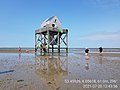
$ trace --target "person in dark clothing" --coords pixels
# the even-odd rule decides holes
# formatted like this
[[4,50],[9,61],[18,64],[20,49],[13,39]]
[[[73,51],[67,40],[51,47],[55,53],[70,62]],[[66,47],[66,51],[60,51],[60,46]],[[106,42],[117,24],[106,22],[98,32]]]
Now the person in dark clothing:
[[102,53],[103,52],[103,48],[101,47],[99,47],[99,52]]
[[85,53],[89,53],[89,49],[87,47],[85,50]]
[[89,49],[87,47],[85,50],[85,54],[88,55],[89,51]]
[[44,46],[43,51],[46,53],[47,52],[45,47]]

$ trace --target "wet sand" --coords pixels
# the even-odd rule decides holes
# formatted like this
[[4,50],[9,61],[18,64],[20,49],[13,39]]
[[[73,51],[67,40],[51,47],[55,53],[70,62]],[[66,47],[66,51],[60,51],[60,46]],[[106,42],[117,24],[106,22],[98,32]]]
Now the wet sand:
[[[4,49],[2,50],[0,50],[0,54],[1,53],[20,53],[19,51],[18,50],[18,49],[11,50],[7,49],[6,50]],[[34,53],[35,51],[34,50],[30,50],[24,49],[25,50],[21,50],[21,54],[22,53]]]
[[54,54],[50,53],[49,55],[36,55],[33,53],[0,53],[0,90],[120,90],[120,54],[118,53],[104,53],[101,55],[98,53],[91,53],[87,56],[84,55],[84,53],[79,53],[81,54],[75,53],[69,53],[67,54],[63,53],[59,54],[55,53]]

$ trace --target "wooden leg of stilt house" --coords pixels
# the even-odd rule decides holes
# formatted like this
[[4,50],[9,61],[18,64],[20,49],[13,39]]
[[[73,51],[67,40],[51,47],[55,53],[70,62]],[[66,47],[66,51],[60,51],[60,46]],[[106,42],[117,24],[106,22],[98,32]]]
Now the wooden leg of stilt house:
[[42,55],[42,48],[40,48],[40,52]]
[[36,41],[36,32],[35,35],[35,54],[37,52]]
[[60,35],[58,31],[58,53],[60,53]]
[[68,48],[66,48],[66,53],[68,53]]
[[52,54],[54,51],[54,45],[52,45]]
[[68,53],[68,30],[66,30],[66,45],[67,43],[66,48],[66,53]]
[[48,50],[47,50],[49,54],[49,49],[50,37],[49,30],[47,30],[48,38]]
[[60,53],[60,46],[58,46],[58,53]]

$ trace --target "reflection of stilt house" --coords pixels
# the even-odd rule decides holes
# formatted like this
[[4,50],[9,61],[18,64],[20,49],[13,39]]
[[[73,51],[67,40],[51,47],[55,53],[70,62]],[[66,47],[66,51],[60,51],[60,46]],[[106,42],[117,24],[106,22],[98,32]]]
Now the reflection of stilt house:
[[59,54],[58,56],[39,56],[35,58],[35,63],[36,67],[35,68],[37,75],[39,75],[41,79],[45,83],[48,85],[56,90],[55,88],[58,88],[59,86],[60,81],[64,75],[65,76],[68,75],[68,56],[67,56],[60,58]]
[[[36,30],[35,33],[35,53],[40,47],[41,54],[42,52],[42,51],[50,53],[49,52],[51,48],[53,53],[55,48],[58,49],[58,53],[60,53],[60,48],[66,49],[66,52],[68,52],[68,30],[66,29],[62,29],[61,24],[58,18],[56,17],[58,16],[53,16],[49,18],[42,23],[40,29]],[[60,47],[63,46],[65,47]]]

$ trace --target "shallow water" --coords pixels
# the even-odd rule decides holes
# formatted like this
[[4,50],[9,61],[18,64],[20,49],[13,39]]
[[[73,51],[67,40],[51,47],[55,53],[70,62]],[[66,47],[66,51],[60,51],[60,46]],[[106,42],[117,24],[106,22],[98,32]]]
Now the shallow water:
[[[51,52],[50,55],[43,55],[41,56],[28,53],[0,53],[0,72],[8,72],[6,73],[1,73],[0,76],[0,90],[80,90],[84,89],[82,90],[88,89],[86,90],[96,89],[100,89],[104,90],[107,89],[116,90],[120,90],[120,57],[98,56],[84,56],[84,54],[80,54],[70,53],[67,54],[63,53],[60,54],[54,53],[54,56]],[[14,70],[11,73],[10,70]]]

